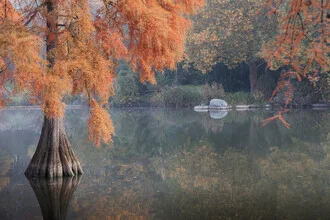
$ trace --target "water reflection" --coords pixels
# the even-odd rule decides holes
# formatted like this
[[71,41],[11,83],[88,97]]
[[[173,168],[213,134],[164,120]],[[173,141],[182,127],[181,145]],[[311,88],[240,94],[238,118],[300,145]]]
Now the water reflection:
[[52,220],[61,220],[66,219],[67,214],[70,202],[75,191],[80,182],[81,176],[74,177],[70,177],[49,179],[42,178],[42,179],[27,177],[32,188],[38,200],[42,213],[43,219]]
[[227,111],[216,111],[212,110],[208,112],[210,113],[209,114],[212,119],[221,119],[225,117],[228,113]]
[[250,219],[326,219],[329,212],[330,203],[329,180],[329,159],[328,154],[322,162],[315,161],[307,155],[298,151],[289,152],[280,150],[274,151],[265,157],[259,157],[229,148],[222,154],[217,153],[213,148],[204,146],[186,152],[161,158],[155,158],[153,163],[157,173],[165,177],[166,187],[171,187],[166,196],[165,217],[184,219],[188,218],[197,219],[227,218]]
[[0,112],[0,122],[5,122],[1,128],[0,137],[0,178],[7,178],[0,192],[0,219],[46,219],[51,217],[73,219],[233,219],[327,219],[330,213],[330,180],[329,176],[330,160],[330,112],[301,111],[291,112],[284,117],[292,125],[292,129],[287,129],[279,122],[272,123],[265,127],[260,126],[263,119],[271,116],[273,112],[253,111],[241,112],[229,111],[226,116],[218,120],[212,119],[209,115],[188,110],[130,109],[111,110],[116,132],[113,144],[96,148],[86,141],[87,134],[86,123],[88,112],[84,110],[68,110],[66,125],[72,146],[83,164],[85,173],[82,180],[57,183],[42,182],[33,180],[30,185],[23,173],[30,159],[29,154],[37,143],[42,121],[40,112]]
[[10,177],[8,176],[8,172],[11,166],[14,161],[14,160],[10,154],[4,149],[0,149],[0,186],[0,192],[6,187],[10,180]]

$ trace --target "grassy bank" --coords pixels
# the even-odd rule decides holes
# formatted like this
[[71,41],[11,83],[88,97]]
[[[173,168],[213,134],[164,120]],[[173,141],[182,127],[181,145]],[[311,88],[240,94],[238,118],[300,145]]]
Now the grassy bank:
[[245,92],[225,93],[221,85],[220,86],[214,85],[205,85],[201,86],[180,86],[164,88],[163,90],[154,94],[151,100],[151,104],[155,106],[167,106],[186,107],[190,107],[198,105],[208,105],[210,100],[215,98],[224,100],[230,105],[235,105],[242,104],[240,105],[251,104],[259,104],[266,103],[267,99],[266,101],[261,93],[257,93],[252,95]]
[[192,107],[198,105],[208,105],[210,100],[215,98],[224,100],[230,105],[235,105],[239,104],[243,105],[248,104],[257,104],[266,103],[266,100],[261,93],[257,93],[251,96],[248,92],[244,92],[226,93],[221,85],[215,84],[210,85],[206,84],[207,85],[181,85],[158,87],[156,85],[154,89],[150,89],[148,93],[132,97],[126,95],[124,96],[119,93],[111,97],[110,101],[111,105],[116,106],[146,106],[169,107]]
[[[172,107],[193,107],[199,105],[208,105],[211,99],[224,99],[230,106],[239,105],[260,105],[268,103],[268,97],[261,92],[256,92],[253,94],[246,92],[233,92],[229,93],[224,91],[222,85],[214,83],[210,85],[209,84],[201,85],[174,85],[170,86],[158,85],[150,85],[136,86],[128,80],[125,80],[121,88],[115,87],[115,95],[110,98],[110,106],[126,107],[141,106]],[[318,99],[314,97],[313,93],[301,93],[299,89],[296,89],[293,101],[289,107],[306,106],[310,105],[314,103],[318,103]],[[28,100],[28,99],[24,94],[11,97],[12,101],[9,105],[13,106],[18,105],[22,106],[31,105]],[[79,96],[66,96],[63,101],[67,104],[86,104],[86,98]],[[272,102],[275,104],[282,105],[285,100],[282,93],[279,93]]]
[[[134,93],[120,91],[110,98],[110,106],[123,106],[127,107],[132,106],[146,106],[169,107],[192,107],[198,105],[208,105],[211,99],[216,98],[225,100],[229,105],[246,104],[259,104],[265,101],[262,95],[258,94],[252,95],[248,93],[244,92],[226,93],[221,85],[214,84],[210,85],[188,85],[168,86],[160,87],[156,86],[149,88],[147,93],[140,94],[136,88]],[[31,105],[27,97],[23,94],[10,98],[13,100],[8,105],[14,106],[18,105],[23,106]],[[84,97],[76,96],[68,97],[63,98],[66,104],[86,104],[86,101]],[[129,90],[130,87],[125,87]]]

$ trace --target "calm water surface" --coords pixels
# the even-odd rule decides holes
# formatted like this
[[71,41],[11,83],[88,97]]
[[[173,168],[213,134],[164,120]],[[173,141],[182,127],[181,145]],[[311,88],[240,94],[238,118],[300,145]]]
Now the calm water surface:
[[0,114],[0,219],[157,219],[330,219],[330,111],[290,111],[285,117],[293,128],[287,130],[278,120],[264,127],[260,127],[262,120],[273,115],[272,111],[254,111],[219,113],[197,113],[192,110],[154,109],[141,109],[113,109],[111,114],[116,130],[113,144],[101,146],[97,148],[87,141],[87,110],[68,110],[66,114],[66,128],[71,143],[84,168],[85,174],[80,177],[56,180],[26,179],[24,172],[34,152],[40,133],[42,122],[42,114],[37,110],[3,110]]

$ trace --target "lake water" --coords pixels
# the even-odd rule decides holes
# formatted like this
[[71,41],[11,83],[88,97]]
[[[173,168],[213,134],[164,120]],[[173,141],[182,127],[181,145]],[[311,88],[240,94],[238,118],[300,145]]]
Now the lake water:
[[271,111],[231,111],[227,113],[212,114],[195,112],[190,109],[177,110],[173,109],[112,109],[111,114],[116,130],[113,144],[94,147],[87,139],[87,121],[88,113],[87,109],[67,110],[66,117],[67,132],[73,148],[82,164],[85,174],[79,177],[56,180],[28,179],[24,176],[24,172],[34,152],[40,133],[42,122],[42,116],[39,110],[3,110],[0,114],[0,219],[109,219],[330,219],[330,112],[306,110],[302,111],[291,111],[284,116],[291,125],[291,129],[287,129],[277,120],[264,127],[261,126],[262,120],[275,114]]

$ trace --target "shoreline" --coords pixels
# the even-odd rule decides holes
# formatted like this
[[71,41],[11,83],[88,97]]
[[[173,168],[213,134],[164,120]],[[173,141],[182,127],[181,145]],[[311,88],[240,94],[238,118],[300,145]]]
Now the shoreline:
[[[189,107],[164,106],[146,105],[118,105],[110,106],[110,108],[114,108],[118,109],[123,108],[163,108],[186,109],[201,110],[205,111],[212,110],[214,111],[219,110],[225,111],[223,110],[234,110],[238,111],[262,109],[267,110],[274,109],[276,110],[281,108],[281,105],[260,104],[258,105],[254,104],[242,105],[238,104],[236,105],[232,105],[225,107],[210,107],[206,105],[193,106]],[[303,106],[290,106],[286,109],[301,109],[326,110],[330,109],[330,103],[316,103],[312,104]],[[14,110],[41,110],[41,107],[38,105],[25,105],[27,106],[21,105],[16,106],[7,106],[3,107],[0,111],[7,110],[7,111]],[[88,108],[88,106],[82,104],[80,105],[66,105],[65,109],[71,110],[78,109]]]

